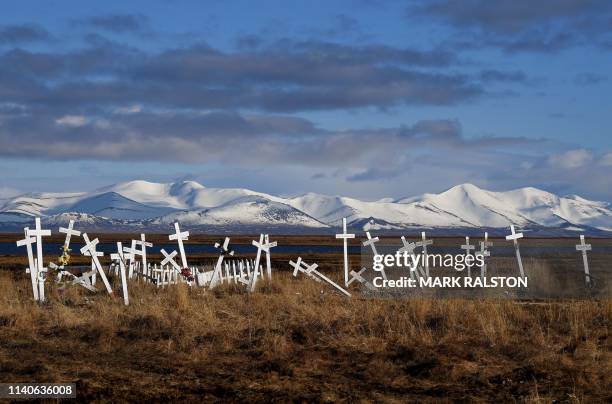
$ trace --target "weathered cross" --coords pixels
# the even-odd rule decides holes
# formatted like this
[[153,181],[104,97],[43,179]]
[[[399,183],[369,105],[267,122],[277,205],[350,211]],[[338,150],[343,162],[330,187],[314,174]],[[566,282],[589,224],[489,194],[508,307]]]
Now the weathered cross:
[[217,285],[221,274],[222,264],[226,253],[233,257],[234,251],[229,247],[230,238],[226,236],[222,245],[218,242],[214,244],[214,247],[218,249],[220,252],[217,262],[215,266],[213,274],[209,284],[209,288],[211,289]]
[[[41,278],[46,270],[43,265],[43,252],[42,237],[51,235],[51,230],[43,230],[41,227],[41,220],[37,217],[35,220],[35,230],[28,229],[26,234],[28,237],[32,236],[36,238],[37,257],[36,260],[36,272],[40,285]],[[39,295],[40,300],[44,301],[43,296]]]
[[350,272],[351,278],[349,281],[347,286],[351,284],[353,281],[357,281],[364,285],[368,289],[375,292],[376,288],[373,284],[363,277],[362,275],[367,269],[366,267],[362,267],[360,271],[356,272],[353,270]]
[[82,235],[85,242],[85,246],[80,249],[81,254],[86,255],[90,255],[96,269],[103,281],[108,293],[112,294],[113,292],[111,287],[99,261],[98,256],[103,255],[103,253],[96,252],[96,246],[99,242],[97,238],[91,241],[88,236],[87,233],[83,233]]
[[518,264],[521,277],[525,277],[520,252],[519,246],[518,239],[523,238],[523,233],[515,233],[515,229],[514,225],[509,226],[511,230],[511,234],[506,236],[506,240],[510,241],[511,239],[513,242],[516,256]]
[[137,255],[142,255],[142,252],[136,248],[136,246],[137,240],[132,240],[131,243],[131,247],[123,247],[123,252],[125,252],[129,254],[129,258],[125,258],[129,260],[128,267],[128,276],[130,279],[133,277],[133,273],[135,264],[135,260]]
[[576,250],[582,252],[583,263],[585,275],[585,280],[587,287],[591,287],[591,278],[588,263],[587,255],[587,251],[593,250],[591,244],[586,244],[584,235],[580,235],[580,244],[576,245]]
[[[258,248],[255,262],[253,275],[250,280],[249,291],[254,293],[256,283],[259,276],[259,270],[261,255],[261,251],[265,252],[267,257],[271,256],[270,255],[270,248],[277,246],[277,242],[269,243],[269,236],[260,233],[259,243],[253,239],[252,245]],[[271,277],[271,272],[270,261],[268,258],[267,263],[267,267],[268,277]]]
[[480,242],[480,250],[477,254],[482,256],[483,263],[481,267],[481,277],[483,280],[486,275],[487,265],[486,261],[486,257],[490,257],[490,251],[487,249],[494,244],[488,240],[488,232],[484,232],[484,240]]
[[174,223],[175,230],[175,234],[169,235],[169,240],[176,240],[179,247],[179,251],[183,268],[188,268],[188,266],[185,252],[183,242],[184,241],[188,240],[189,235],[189,231],[180,232],[179,222]]
[[38,286],[37,277],[37,269],[35,263],[34,256],[33,258],[32,244],[36,243],[36,238],[31,236],[27,236],[29,227],[24,228],[25,238],[16,242],[18,247],[22,246],[26,246],[28,259],[29,269],[31,280],[34,299],[35,301],[39,300]]
[[427,246],[433,244],[433,240],[427,240],[425,231],[421,231],[421,241],[416,243],[415,243],[417,247],[422,247],[423,249],[425,265],[425,271],[426,277],[429,277],[429,261],[427,258],[428,255]]
[[335,235],[336,239],[343,239],[343,243],[344,265],[344,272],[345,286],[348,286],[349,282],[349,273],[348,250],[348,239],[352,239],[355,238],[355,234],[351,234],[347,233],[347,223],[346,218],[342,218],[343,228],[343,233]]
[[181,269],[182,269],[174,259],[174,258],[177,254],[178,253],[174,250],[169,254],[164,250],[166,249],[161,249],[161,254],[165,257],[161,262],[160,266],[161,265],[162,267],[168,264],[169,264],[176,270],[180,273]]
[[467,236],[466,235],[465,240],[466,240],[464,245],[460,245],[462,246],[460,248],[466,251],[465,256],[466,254],[466,258],[467,264],[466,262],[468,273],[467,277],[471,277],[471,259],[467,258],[472,254],[470,254],[470,250],[475,250],[475,246],[470,244],[469,241],[469,237]]
[[121,276],[122,290],[123,295],[124,305],[129,305],[129,298],[127,288],[127,282],[126,269],[125,262],[126,256],[123,251],[122,243],[117,241],[117,252],[110,255],[111,259],[117,261],[119,265],[120,269]]
[[66,234],[65,240],[64,243],[64,249],[68,249],[70,244],[71,238],[71,236],[75,236],[78,237],[81,235],[81,231],[73,230],[74,222],[74,220],[70,220],[67,228],[61,227],[59,228],[59,232],[62,233]]
[[147,262],[146,247],[152,247],[153,245],[152,243],[148,242],[146,242],[145,234],[141,232],[141,238],[140,240],[136,240],[136,244],[141,246],[141,256],[143,268],[143,273],[147,273],[148,268],[147,267]]
[[[366,235],[368,239],[369,240],[362,242],[363,247],[364,246],[368,246],[372,249],[373,256],[379,255],[376,247],[375,244],[376,243],[380,241],[379,237],[376,237],[372,238],[369,232],[366,232]],[[382,276],[384,280],[387,280],[386,272],[382,268],[380,271]]]
[[[290,261],[290,266],[294,267],[293,275],[295,278],[300,271],[308,275],[313,275],[325,281],[347,296],[352,297],[350,293],[322,274],[315,269],[319,266],[316,263],[311,265],[306,264],[302,261],[301,257],[298,257],[297,262]],[[304,265],[304,268],[301,266]]]

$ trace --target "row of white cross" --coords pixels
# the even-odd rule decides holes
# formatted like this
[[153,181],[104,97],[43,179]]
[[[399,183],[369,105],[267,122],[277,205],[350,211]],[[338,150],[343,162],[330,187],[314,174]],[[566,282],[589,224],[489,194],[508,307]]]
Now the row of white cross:
[[[278,243],[269,241],[269,235],[261,234],[259,240],[251,242],[257,249],[256,260],[234,260],[223,265],[225,255],[233,256],[234,252],[229,247],[230,238],[226,237],[223,243],[214,245],[221,252],[213,271],[202,272],[196,267],[189,267],[183,242],[188,240],[189,232],[180,230],[179,223],[174,223],[176,233],[169,235],[169,240],[177,242],[179,251],[174,250],[169,253],[161,248],[161,253],[164,257],[159,267],[150,265],[147,261],[147,249],[154,245],[146,240],[145,234],[141,234],[140,240],[132,240],[130,247],[124,247],[121,242],[117,242],[117,252],[110,255],[112,261],[111,268],[115,268],[115,274],[120,275],[124,304],[129,305],[127,282],[135,276],[139,276],[146,281],[154,282],[159,286],[171,283],[176,283],[179,279],[191,285],[195,282],[199,287],[207,285],[212,288],[223,282],[232,280],[246,285],[250,292],[254,291],[258,279],[264,276],[263,267],[260,263],[263,251],[266,255],[266,276],[270,279],[272,275],[271,258],[271,248],[276,247]],[[87,234],[74,230],[74,221],[71,220],[66,228],[60,227],[59,232],[66,235],[62,251],[68,252],[72,236],[82,236],[85,244],[80,250],[81,254],[91,258],[91,270],[77,276],[65,270],[64,266],[50,263],[50,267],[58,272],[57,281],[61,281],[63,277],[71,278],[74,284],[78,284],[95,292],[96,275],[100,277],[108,293],[113,295],[113,290],[99,259],[104,253],[96,249],[100,241],[96,238],[91,240]],[[26,246],[28,261],[27,271],[30,273],[34,300],[45,302],[44,286],[47,270],[43,264],[42,237],[51,236],[51,230],[42,230],[40,218],[35,218],[35,230],[24,228],[25,238],[16,242],[18,246]],[[175,259],[176,255],[180,255],[181,265]],[[34,243],[36,247],[36,257],[33,250]],[[231,268],[234,276],[229,276]],[[221,273],[224,267],[226,276]]]

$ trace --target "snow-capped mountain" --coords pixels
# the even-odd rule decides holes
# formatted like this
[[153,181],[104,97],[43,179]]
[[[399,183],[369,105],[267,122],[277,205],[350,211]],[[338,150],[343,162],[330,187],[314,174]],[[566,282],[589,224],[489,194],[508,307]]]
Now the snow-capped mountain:
[[459,185],[439,194],[428,194],[395,200],[387,198],[372,202],[352,198],[311,193],[292,198],[283,198],[246,189],[233,188],[208,188],[196,182],[188,181],[164,184],[141,181],[131,181],[106,187],[90,192],[68,193],[32,193],[1,201],[0,214],[0,229],[8,230],[30,221],[35,216],[43,216],[48,223],[63,223],[72,218],[82,225],[111,230],[126,230],[145,227],[164,230],[177,220],[186,227],[230,229],[236,231],[258,228],[271,228],[286,231],[333,231],[345,216],[351,228],[396,231],[418,228],[437,229],[451,233],[460,229],[502,229],[514,224],[525,229],[601,232],[612,232],[612,206],[606,202],[590,201],[575,195],[562,197],[534,188],[525,188],[504,192],[487,191],[470,184]]

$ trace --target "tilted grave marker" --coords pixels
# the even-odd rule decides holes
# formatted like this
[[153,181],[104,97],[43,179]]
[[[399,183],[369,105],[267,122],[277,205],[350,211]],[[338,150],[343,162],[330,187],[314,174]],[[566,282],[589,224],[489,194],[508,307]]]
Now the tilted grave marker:
[[343,245],[344,267],[344,272],[345,286],[348,286],[349,282],[349,273],[348,250],[348,239],[352,239],[355,238],[355,234],[351,234],[347,233],[347,223],[346,218],[342,218],[343,228],[343,233],[335,235],[336,239],[343,239]]
[[97,272],[101,277],[106,288],[108,293],[111,294],[113,293],[112,289],[105,274],[98,258],[98,253],[96,250],[96,245],[100,242],[97,238],[92,241],[91,242],[86,232],[82,234],[83,238],[86,244],[80,250],[83,255],[90,255],[93,263]]
[[[366,235],[368,239],[369,240],[362,242],[363,247],[368,246],[372,249],[373,256],[379,255],[376,247],[375,244],[376,243],[380,241],[381,240],[377,237],[372,238],[369,232],[366,232]],[[387,277],[384,268],[379,271],[384,280],[387,280]]]
[[118,261],[121,276],[121,280],[123,297],[124,305],[129,306],[129,299],[127,287],[127,280],[125,262],[126,257],[123,251],[122,243],[117,241],[117,253],[111,254],[111,259]]
[[36,237],[36,246],[37,252],[35,261],[36,265],[36,274],[38,282],[39,288],[39,301],[44,302],[44,286],[45,274],[47,270],[44,266],[43,259],[43,250],[42,237],[48,236],[52,235],[50,230],[45,230],[41,228],[41,220],[37,217],[35,220],[35,230],[29,229],[27,231],[27,236]]
[[16,242],[17,247],[26,246],[28,259],[29,271],[31,279],[32,288],[34,300],[39,301],[38,284],[37,269],[33,255],[32,244],[36,243],[36,238],[32,236],[28,236],[28,232],[29,228],[25,226],[24,230],[25,238]]
[[373,284],[363,277],[363,273],[368,269],[366,267],[362,267],[360,271],[356,272],[353,270],[350,272],[351,278],[349,281],[347,286],[351,284],[353,281],[357,281],[362,284],[368,289],[372,291],[378,290],[377,289]]
[[424,257],[425,265],[425,274],[428,279],[429,277],[429,261],[427,258],[428,254],[427,247],[429,245],[433,245],[433,240],[427,240],[425,231],[421,231],[421,241],[415,244],[423,248]]
[[151,274],[150,275],[149,268],[147,262],[147,253],[146,249],[147,247],[151,247],[154,245],[151,243],[146,241],[146,237],[144,233],[141,233],[141,238],[140,240],[136,240],[136,244],[141,246],[141,251],[142,269],[142,273],[150,278]]
[[261,253],[265,251],[267,258],[267,267],[268,277],[271,278],[271,269],[269,257],[270,255],[270,249],[277,246],[277,242],[270,243],[266,235],[260,234],[259,242],[252,240],[252,245],[258,248],[256,258],[254,265],[254,273],[250,280],[249,291],[254,292],[257,280],[259,273]]
[[183,241],[187,241],[189,236],[189,231],[180,232],[179,222],[174,223],[175,230],[175,234],[169,235],[169,240],[176,240],[178,244],[181,261],[183,268],[188,268],[187,260],[183,243]]
[[296,277],[299,272],[312,275],[328,283],[346,296],[351,297],[351,294],[347,291],[315,269],[318,267],[318,264],[309,265],[303,262],[301,257],[298,257],[297,262],[290,261],[290,265],[294,268],[293,272],[293,276]]
[[515,250],[515,253],[521,277],[525,277],[522,261],[519,246],[518,240],[523,237],[523,233],[515,233],[515,229],[514,225],[509,226],[511,230],[511,234],[506,236],[506,240],[510,241],[512,239]]
[[68,265],[70,258],[69,252],[71,252],[70,245],[72,235],[73,236],[80,236],[81,232],[73,229],[74,224],[74,220],[70,220],[67,228],[60,227],[58,232],[66,234],[65,240],[62,249],[62,253],[58,259],[58,263],[62,266]]
[[580,244],[575,246],[577,251],[581,251],[582,255],[585,275],[585,280],[586,286],[590,288],[592,285],[591,281],[591,277],[589,269],[587,255],[587,251],[593,250],[591,244],[585,244],[585,239],[584,235],[580,235]]
[[471,254],[470,252],[471,250],[475,250],[475,246],[470,244],[469,242],[469,238],[467,235],[465,238],[465,244],[460,246],[460,248],[466,251],[465,255],[466,257],[466,264],[468,272],[466,276],[471,277],[471,269],[472,265],[471,264],[471,260],[468,260],[468,258]]
[[216,264],[209,285],[210,290],[214,287],[220,282],[222,265],[225,254],[232,256],[234,255],[234,251],[229,247],[230,237],[225,237],[223,244],[217,242],[214,246],[220,253]]

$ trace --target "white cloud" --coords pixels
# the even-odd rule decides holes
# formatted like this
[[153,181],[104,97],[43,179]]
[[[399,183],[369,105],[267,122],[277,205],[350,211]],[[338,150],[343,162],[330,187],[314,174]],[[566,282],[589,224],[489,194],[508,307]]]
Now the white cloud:
[[602,165],[607,166],[612,166],[612,152],[607,152],[602,158],[600,162]]
[[138,113],[142,112],[142,106],[137,104],[134,105],[125,107],[116,108],[114,111],[117,114],[121,114],[126,115]]
[[585,149],[573,149],[561,154],[555,154],[550,156],[548,160],[551,165],[566,169],[573,169],[578,168],[584,165],[589,162],[593,159],[592,153]]
[[55,123],[62,126],[75,127],[80,127],[85,125],[88,123],[88,119],[84,116],[78,115],[66,115],[62,117],[55,120]]

